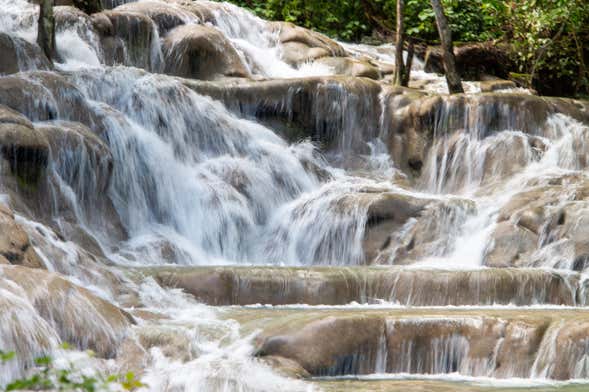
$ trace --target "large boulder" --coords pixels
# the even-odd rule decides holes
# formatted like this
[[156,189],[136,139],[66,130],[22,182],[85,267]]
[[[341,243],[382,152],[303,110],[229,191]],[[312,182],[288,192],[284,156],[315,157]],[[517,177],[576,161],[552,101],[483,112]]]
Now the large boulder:
[[[110,358],[116,355],[119,344],[126,335],[130,326],[134,322],[131,316],[114,305],[94,295],[86,289],[75,285],[59,275],[42,270],[16,266],[0,266],[0,304],[11,296],[18,296],[28,305],[21,310],[31,317],[41,318],[46,321],[44,327],[49,335],[58,336],[61,341],[66,342],[80,349],[90,349],[102,357]],[[20,324],[15,319],[7,319],[0,326],[0,336],[4,336],[12,330],[18,330],[30,326]],[[18,341],[3,341],[9,346],[3,349],[16,349],[18,354],[29,355],[22,351]],[[30,335],[36,335],[30,330]]]
[[279,40],[282,45],[282,56],[285,62],[295,66],[324,57],[333,56],[339,57],[347,55],[344,48],[336,42],[321,34],[295,25],[287,22],[274,22],[272,28],[279,32]]
[[382,318],[366,316],[354,317],[339,316],[341,317],[328,317],[297,325],[296,329],[287,328],[284,334],[274,332],[269,336],[260,338],[262,342],[257,356],[265,356],[282,357],[293,360],[312,375],[331,376],[350,374],[368,374],[374,372],[374,361],[376,360],[379,344],[384,333],[384,322]]
[[66,5],[62,6],[58,6],[54,7],[54,11],[56,27],[57,31],[62,31],[73,28],[81,28],[85,29],[88,28],[92,29],[91,21],[90,17],[83,11],[73,6]]
[[15,220],[13,212],[4,204],[0,204],[0,264],[22,265],[27,267],[38,268],[45,267],[42,261],[31,244],[29,237],[26,232]]
[[365,77],[376,80],[381,78],[381,74],[378,68],[367,61],[364,61],[349,57],[322,57],[316,60],[316,63],[325,65],[331,68],[335,74],[340,75],[360,77]]
[[38,71],[13,75],[0,78],[0,104],[4,105],[23,114],[32,121],[42,121],[60,119],[78,121],[91,127],[98,123],[93,111],[83,94],[75,85],[66,80],[64,76],[54,72]]
[[485,264],[492,267],[524,266],[529,263],[529,257],[536,248],[538,240],[538,235],[525,228],[507,221],[498,223],[492,234],[492,248],[485,253]]
[[199,25],[183,25],[171,31],[164,40],[165,72],[173,75],[202,80],[210,80],[225,76],[230,77],[248,77],[249,73],[236,50],[220,31],[212,27]]
[[390,192],[382,193],[367,193],[363,196],[370,199],[370,204],[367,211],[367,220],[363,242],[363,246],[366,262],[370,264],[379,262],[388,263],[388,259],[392,252],[391,247],[397,248],[399,239],[395,237],[409,219],[414,219],[419,217],[428,204],[432,203],[431,199],[415,197],[407,194]]
[[[395,220],[384,220],[378,225],[374,227],[367,226],[367,236],[377,237],[381,238],[379,250],[374,256],[372,263],[379,264],[413,264],[429,257],[441,256],[452,251],[454,242],[467,218],[474,212],[473,202],[467,199],[454,198],[446,200],[440,200],[409,197],[416,200],[418,209],[414,209],[412,215],[405,215],[406,219],[395,222]],[[395,212],[397,218],[403,216],[404,211],[410,212],[411,209],[401,208]]]
[[158,27],[160,36],[164,36],[169,31],[180,25],[192,22],[192,23],[200,21],[200,18],[190,11],[185,9],[177,4],[151,1],[142,1],[140,2],[133,2],[122,5],[115,9],[119,12],[132,12],[144,15],[152,19]]
[[135,11],[113,10],[93,14],[91,18],[93,25],[100,37],[106,65],[123,64],[151,70],[158,68],[160,59],[154,45],[159,45],[157,27],[149,16]]
[[589,242],[585,222],[589,222],[589,183],[584,176],[576,174],[561,175],[542,179],[536,183],[528,183],[524,190],[513,195],[500,211],[497,218],[497,223],[492,233],[492,242],[486,252],[484,260],[486,265],[495,267],[516,266],[521,267],[533,266],[559,268],[571,270],[582,271],[589,267]]
[[9,74],[31,70],[48,70],[53,67],[43,52],[38,46],[27,41],[19,37],[9,35],[5,33],[0,33],[0,75],[5,74]]
[[49,145],[46,137],[35,129],[31,123],[24,116],[5,106],[0,105],[0,150],[5,161],[9,166],[11,174],[18,178],[18,184],[24,186],[33,185],[38,183],[47,166]]

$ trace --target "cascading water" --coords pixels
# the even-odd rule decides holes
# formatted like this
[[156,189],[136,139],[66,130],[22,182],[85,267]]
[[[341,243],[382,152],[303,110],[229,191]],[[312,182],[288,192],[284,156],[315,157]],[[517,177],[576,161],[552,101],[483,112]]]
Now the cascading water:
[[[525,110],[518,106],[521,95],[470,95],[442,99],[430,119],[403,117],[428,111],[411,107],[431,96],[397,94],[382,83],[342,77],[321,78],[336,72],[311,57],[296,65],[287,62],[281,28],[230,4],[204,1],[173,4],[146,2],[124,5],[97,17],[80,16],[68,8],[58,8],[57,48],[60,58],[54,70],[17,49],[19,73],[0,78],[0,103],[22,113],[16,123],[46,142],[25,148],[46,149],[46,160],[24,162],[36,170],[25,171],[11,163],[1,166],[3,201],[12,230],[29,239],[19,251],[35,250],[35,257],[2,253],[10,262],[20,257],[58,274],[25,278],[24,267],[0,265],[0,348],[17,351],[18,361],[0,365],[0,385],[28,373],[35,356],[51,352],[60,357],[59,342],[69,341],[81,349],[93,347],[105,358],[116,358],[114,368],[135,367],[150,391],[202,390],[237,391],[311,390],[316,385],[280,375],[273,366],[290,375],[345,376],[355,373],[424,374],[457,374],[470,377],[566,379],[587,377],[587,340],[575,328],[574,308],[586,306],[586,270],[589,251],[582,236],[585,219],[589,127],[566,110]],[[164,74],[166,35],[179,24],[205,25],[221,33],[237,52],[252,79],[193,82]],[[37,7],[24,1],[0,0],[0,30],[22,48],[35,43]],[[393,63],[393,48],[344,44],[335,55],[370,59],[372,64]],[[179,287],[206,303],[253,306],[214,309],[173,288]],[[263,90],[254,90],[266,78],[306,78],[268,83]],[[439,76],[424,73],[416,61],[417,79],[442,80]],[[29,184],[28,177],[40,173],[47,181]],[[288,127],[306,137],[289,141]],[[469,94],[481,91],[477,84],[467,85]],[[292,306],[266,309],[256,303]],[[304,35],[315,44],[327,38]],[[512,308],[524,308],[521,320]],[[440,90],[435,82],[424,90]],[[277,117],[283,128],[271,127]],[[511,345],[517,356],[508,358]],[[20,153],[2,151],[10,158]]]
[[238,7],[228,3],[214,3],[213,16],[213,24],[227,36],[241,53],[253,74],[259,74],[264,77],[271,77],[276,78],[327,75],[334,74],[329,67],[319,64],[304,64],[297,68],[288,64],[282,59],[279,41],[280,29],[269,26],[267,22]]

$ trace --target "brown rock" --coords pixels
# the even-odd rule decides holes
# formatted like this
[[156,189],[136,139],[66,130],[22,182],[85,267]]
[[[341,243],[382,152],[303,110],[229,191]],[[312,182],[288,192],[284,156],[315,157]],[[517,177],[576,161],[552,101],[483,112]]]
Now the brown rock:
[[87,290],[73,284],[56,274],[36,269],[14,266],[2,266],[1,271],[1,278],[4,282],[9,281],[16,285],[11,289],[20,295],[25,295],[29,302],[34,305],[34,310],[56,330],[62,341],[70,343],[80,349],[93,349],[99,356],[109,358],[115,356],[120,341],[125,337],[128,328],[133,321],[129,315],[110,303],[94,295]]
[[310,61],[329,56],[336,57],[346,56],[346,52],[338,43],[319,33],[285,22],[273,22],[273,28],[280,32],[279,39],[282,44],[283,54],[283,59],[288,63],[294,66]]
[[33,268],[44,268],[44,264],[31,244],[29,237],[23,229],[15,220],[14,213],[6,206],[0,203],[0,255],[5,264],[20,265]]
[[332,68],[337,75],[353,76],[360,77],[365,77],[376,80],[380,79],[381,75],[378,68],[366,61],[362,61],[348,57],[322,57],[315,61],[318,63],[326,65]]
[[186,25],[175,28],[167,35],[164,41],[165,64],[165,72],[174,75],[196,79],[209,80],[224,76],[247,77],[249,74],[239,55],[228,40],[219,31],[212,27],[197,25]]
[[9,35],[5,33],[0,33],[0,75],[32,70],[48,70],[52,68],[52,65],[39,47],[19,37]]
[[529,256],[536,248],[538,241],[538,236],[529,230],[523,227],[514,225],[510,222],[500,222],[497,226],[493,234],[493,245],[486,253],[484,259],[485,265],[493,267],[504,267],[516,265],[525,265],[529,260]]
[[197,17],[193,13],[182,8],[172,3],[167,3],[151,1],[144,1],[140,2],[134,2],[125,4],[121,6],[117,7],[117,11],[129,12],[133,12],[147,16],[155,22],[158,28],[160,35],[163,36],[169,31],[176,27],[185,24],[188,20],[196,21]]
[[0,148],[3,156],[10,166],[11,173],[17,177],[20,181],[20,185],[30,185],[38,183],[47,165],[48,159],[48,142],[45,136],[33,128],[31,123],[22,115],[0,104]]
[[[101,41],[105,56],[105,60],[108,65],[121,64],[130,65],[150,70],[154,67],[157,59],[152,57],[152,47],[156,38],[157,34],[152,21],[148,16],[137,12],[112,10],[94,14],[92,17],[93,24],[101,36]],[[108,18],[108,22],[104,19]]]
[[375,356],[384,327],[383,320],[376,317],[328,317],[310,322],[284,335],[274,334],[264,340],[257,355],[262,356],[275,356],[287,358],[296,361],[308,372],[313,375],[367,374],[373,372]]

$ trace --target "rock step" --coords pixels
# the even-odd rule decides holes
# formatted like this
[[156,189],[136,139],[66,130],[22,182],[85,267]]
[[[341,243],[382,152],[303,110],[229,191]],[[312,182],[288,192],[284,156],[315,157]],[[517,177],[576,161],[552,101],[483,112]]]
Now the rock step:
[[411,269],[396,267],[317,267],[305,268],[283,267],[233,267],[165,267],[132,270],[142,275],[151,275],[162,286],[182,289],[200,301],[210,305],[240,305],[261,304],[278,305],[297,304],[320,305],[341,305],[353,302],[364,303],[391,302],[409,306],[448,306],[511,304],[521,306],[543,304],[581,306],[587,303],[588,294],[580,274],[572,272],[537,269],[512,269],[502,268],[494,269],[460,270]]
[[376,373],[441,374],[456,373],[464,376],[506,378],[545,378],[559,380],[585,378],[589,377],[589,309],[553,308],[542,309],[476,308],[430,308],[362,309],[358,307],[337,309],[291,308],[228,308],[224,316],[239,321],[245,331],[262,330],[256,339],[257,355],[276,365],[288,363],[291,370],[294,362],[312,376],[362,375]]
[[426,392],[519,392],[523,391],[544,392],[582,392],[587,390],[587,384],[581,383],[566,384],[561,382],[549,383],[545,381],[535,382],[508,382],[504,384],[491,383],[488,379],[454,380],[433,380],[425,378],[410,379],[388,379],[371,376],[367,379],[337,379],[315,380],[314,383],[324,392],[348,392],[367,391],[390,392],[405,392],[409,391]]

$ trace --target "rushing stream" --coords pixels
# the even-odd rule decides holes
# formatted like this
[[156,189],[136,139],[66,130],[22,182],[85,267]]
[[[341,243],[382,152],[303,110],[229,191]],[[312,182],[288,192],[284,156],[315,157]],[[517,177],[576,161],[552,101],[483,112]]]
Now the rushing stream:
[[[10,176],[20,156],[15,152],[2,163],[2,218],[29,240],[41,266],[62,278],[0,265],[0,349],[17,351],[17,360],[0,365],[0,386],[28,373],[35,357],[51,352],[65,366],[72,361],[87,372],[136,371],[149,391],[408,390],[422,386],[434,390],[461,390],[465,384],[481,390],[515,387],[575,389],[589,378],[589,325],[585,271],[589,264],[589,176],[589,105],[574,101],[541,99],[525,91],[482,94],[480,82],[466,82],[467,94],[455,99],[444,95],[443,77],[424,72],[422,62],[414,61],[414,82],[427,82],[423,93],[396,93],[384,82],[343,76],[330,63],[309,59],[295,65],[288,52],[315,45],[358,66],[362,60],[392,66],[394,48],[331,43],[306,33],[299,43],[279,28],[234,5],[205,1],[128,3],[92,19],[68,7],[56,7],[58,61],[53,69],[34,52],[38,6],[22,0],[0,0],[0,37],[13,45],[19,72],[0,76],[0,104],[15,110],[0,115],[0,126],[20,112],[19,123],[48,145],[41,185]],[[248,77],[192,81],[173,71],[179,42],[173,32],[188,26],[223,35],[236,59],[229,65]],[[288,377],[298,366],[319,379],[310,382]],[[68,342],[82,351],[60,351],[59,343]],[[86,348],[97,352],[97,359],[81,353]],[[326,364],[322,352],[336,359]],[[27,139],[25,147],[42,148]]]

